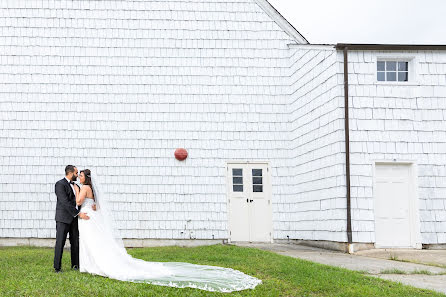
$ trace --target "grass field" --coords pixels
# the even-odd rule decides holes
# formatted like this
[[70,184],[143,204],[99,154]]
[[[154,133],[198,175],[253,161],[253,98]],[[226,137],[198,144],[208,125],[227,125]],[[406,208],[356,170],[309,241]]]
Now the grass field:
[[137,283],[123,282],[70,270],[70,262],[69,251],[64,251],[62,273],[55,274],[52,267],[53,255],[53,249],[45,248],[21,247],[0,247],[0,296],[269,296],[414,296],[446,296],[439,293],[415,288],[371,277],[365,276],[360,273],[283,256],[262,250],[225,245],[210,246],[189,248],[179,247],[146,248],[128,249],[129,253],[135,257],[149,261],[170,261],[212,265],[234,268],[261,279],[264,282],[253,290],[230,293],[213,293],[196,289],[181,289]]

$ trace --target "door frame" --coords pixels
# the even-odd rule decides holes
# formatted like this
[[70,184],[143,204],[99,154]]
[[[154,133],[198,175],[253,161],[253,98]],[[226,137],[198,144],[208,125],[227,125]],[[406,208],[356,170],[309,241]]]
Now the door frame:
[[419,206],[418,183],[418,170],[417,165],[415,161],[407,160],[398,160],[394,159],[393,161],[385,160],[377,160],[372,162],[373,172],[372,176],[373,182],[372,188],[373,210],[374,224],[375,248],[391,248],[393,247],[382,246],[376,243],[376,210],[375,206],[376,196],[376,167],[380,165],[404,165],[409,167],[409,191],[411,194],[409,197],[409,227],[410,235],[411,239],[410,248],[418,249],[422,249],[420,223]]
[[229,202],[232,183],[228,182],[231,180],[232,182],[232,175],[229,174],[229,164],[251,165],[251,164],[255,165],[256,164],[266,165],[267,169],[268,179],[267,177],[268,183],[263,185],[267,190],[266,194],[268,195],[267,199],[271,200],[270,207],[271,227],[269,231],[270,235],[270,242],[273,243],[273,235],[272,206],[272,182],[271,177],[272,179],[271,165],[270,161],[264,161],[260,160],[256,161],[242,160],[227,160],[225,163],[225,170],[226,192],[227,219],[228,229],[228,243],[232,243],[231,236],[231,230],[230,211]]

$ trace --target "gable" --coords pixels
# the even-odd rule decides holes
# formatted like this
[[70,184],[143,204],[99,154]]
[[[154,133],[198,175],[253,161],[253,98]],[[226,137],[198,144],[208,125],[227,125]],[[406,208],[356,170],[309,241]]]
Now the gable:
[[309,43],[305,38],[305,37],[298,32],[278,11],[266,0],[254,0],[265,13],[268,14],[271,19],[286,33],[299,44],[309,44]]

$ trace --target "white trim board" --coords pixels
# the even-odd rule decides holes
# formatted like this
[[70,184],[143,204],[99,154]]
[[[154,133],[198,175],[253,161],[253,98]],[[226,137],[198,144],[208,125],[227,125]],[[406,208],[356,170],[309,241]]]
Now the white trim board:
[[269,16],[270,16],[275,23],[299,44],[309,44],[309,43],[302,34],[299,33],[278,11],[266,0],[254,0],[261,9]]

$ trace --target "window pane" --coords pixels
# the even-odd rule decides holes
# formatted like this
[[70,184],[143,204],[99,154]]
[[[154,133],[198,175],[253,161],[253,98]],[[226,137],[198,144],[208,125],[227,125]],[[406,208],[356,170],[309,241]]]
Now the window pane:
[[241,177],[233,177],[233,184],[243,184],[243,178]]
[[398,62],[398,71],[408,71],[408,62]]
[[398,72],[398,81],[408,81],[408,72]]
[[255,176],[262,176],[262,169],[252,169],[252,175]]
[[387,72],[387,81],[396,81],[396,72]]
[[389,71],[396,71],[396,62],[394,61],[387,61],[386,64],[386,70]]
[[243,192],[243,185],[233,185],[233,192]]
[[253,184],[262,184],[262,177],[253,177]]
[[385,72],[378,72],[377,75],[377,80],[380,81],[385,81]]
[[234,176],[242,176],[242,169],[232,169],[233,175]]
[[253,185],[253,192],[263,192],[263,186],[261,185]]
[[377,64],[377,71],[385,71],[385,62],[383,61],[378,61]]

